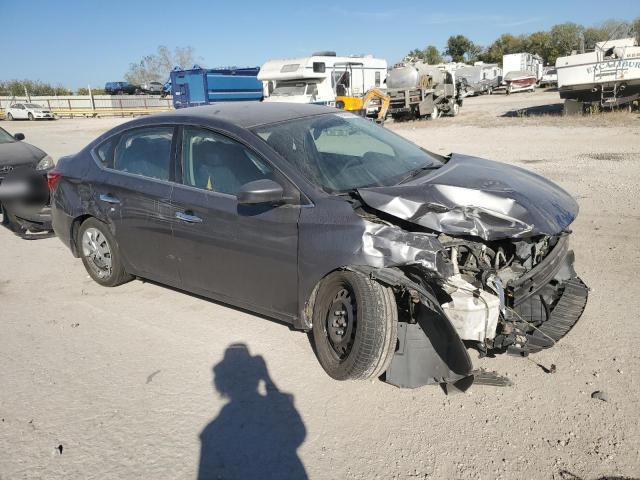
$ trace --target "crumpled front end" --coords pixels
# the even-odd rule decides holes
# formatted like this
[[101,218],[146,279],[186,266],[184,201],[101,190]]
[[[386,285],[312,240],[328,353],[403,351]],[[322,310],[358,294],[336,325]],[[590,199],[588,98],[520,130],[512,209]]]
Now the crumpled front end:
[[376,226],[369,226],[363,236],[363,248],[371,258],[380,258],[370,275],[396,289],[400,314],[398,348],[386,375],[387,382],[400,386],[413,387],[431,383],[457,384],[464,391],[475,374],[466,350],[473,347],[483,355],[505,352],[520,355],[527,355],[552,346],[574,326],[587,305],[588,289],[573,269],[574,256],[569,247],[569,226],[577,215],[578,206],[568,193],[547,180],[524,170],[484,160],[456,156],[434,174],[406,185],[360,189],[358,195],[368,219]]

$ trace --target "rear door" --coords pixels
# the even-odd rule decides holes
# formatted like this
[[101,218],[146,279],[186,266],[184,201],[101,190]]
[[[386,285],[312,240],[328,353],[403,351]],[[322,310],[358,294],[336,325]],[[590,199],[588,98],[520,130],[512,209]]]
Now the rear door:
[[107,140],[95,149],[94,155],[102,167],[99,180],[91,184],[93,198],[112,227],[120,250],[129,272],[164,283],[176,285],[178,277],[172,247],[172,225],[174,213],[170,201],[174,168],[172,160],[174,146],[173,142],[174,126],[153,126],[128,130]]
[[[178,150],[182,166],[182,185],[176,185],[172,199],[178,221],[174,227],[174,238],[182,283],[187,289],[267,313],[288,317],[297,315],[297,259],[299,204],[299,192],[264,159],[246,146],[220,133],[198,127],[185,127],[181,130]],[[297,199],[284,205],[238,205],[236,194],[244,183],[269,177],[282,185],[286,195]]]

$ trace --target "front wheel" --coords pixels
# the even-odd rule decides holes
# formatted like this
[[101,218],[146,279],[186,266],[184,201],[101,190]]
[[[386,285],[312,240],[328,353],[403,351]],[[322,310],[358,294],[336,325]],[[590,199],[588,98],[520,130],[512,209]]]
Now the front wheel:
[[453,118],[459,114],[460,106],[458,103],[454,102],[451,108],[450,113]]
[[119,285],[134,278],[125,271],[115,239],[105,224],[94,218],[90,218],[83,223],[79,229],[78,236],[81,258],[86,269],[92,279],[101,285],[111,287]]
[[313,340],[319,362],[328,375],[337,380],[377,378],[387,370],[393,356],[397,340],[397,307],[393,291],[364,275],[349,271],[338,271],[328,275],[319,285],[313,310]]
[[436,105],[435,107],[435,104],[429,116],[429,120],[434,120],[438,118],[439,116],[439,111]]

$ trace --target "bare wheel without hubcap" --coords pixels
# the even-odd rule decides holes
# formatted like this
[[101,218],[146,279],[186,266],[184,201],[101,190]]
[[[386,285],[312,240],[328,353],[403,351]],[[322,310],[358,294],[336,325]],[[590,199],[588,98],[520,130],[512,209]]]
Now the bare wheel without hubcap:
[[338,360],[343,360],[348,357],[352,349],[355,339],[357,319],[357,308],[353,293],[344,285],[336,294],[327,312],[325,328],[329,343],[334,353]]
[[339,380],[376,378],[385,372],[389,365],[395,350],[397,335],[397,308],[393,290],[359,273],[350,271],[335,271],[326,276],[319,284],[313,307],[313,338],[316,354],[321,365],[332,378]]
[[87,264],[99,279],[105,279],[111,276],[112,272],[112,252],[108,241],[101,231],[96,228],[91,227],[86,229],[82,237],[82,252],[87,261]]

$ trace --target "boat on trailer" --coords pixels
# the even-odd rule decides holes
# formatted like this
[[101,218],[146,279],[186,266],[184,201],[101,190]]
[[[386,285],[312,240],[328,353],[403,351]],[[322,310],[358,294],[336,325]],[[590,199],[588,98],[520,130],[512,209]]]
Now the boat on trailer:
[[640,47],[635,37],[596,43],[594,51],[557,58],[556,67],[558,78],[558,90],[562,99],[582,102],[584,106],[597,105],[601,107],[614,107],[631,104],[640,98]]
[[531,72],[525,71],[511,71],[506,74],[503,81],[506,85],[506,91],[507,95],[520,91],[534,91],[537,83],[537,76]]

